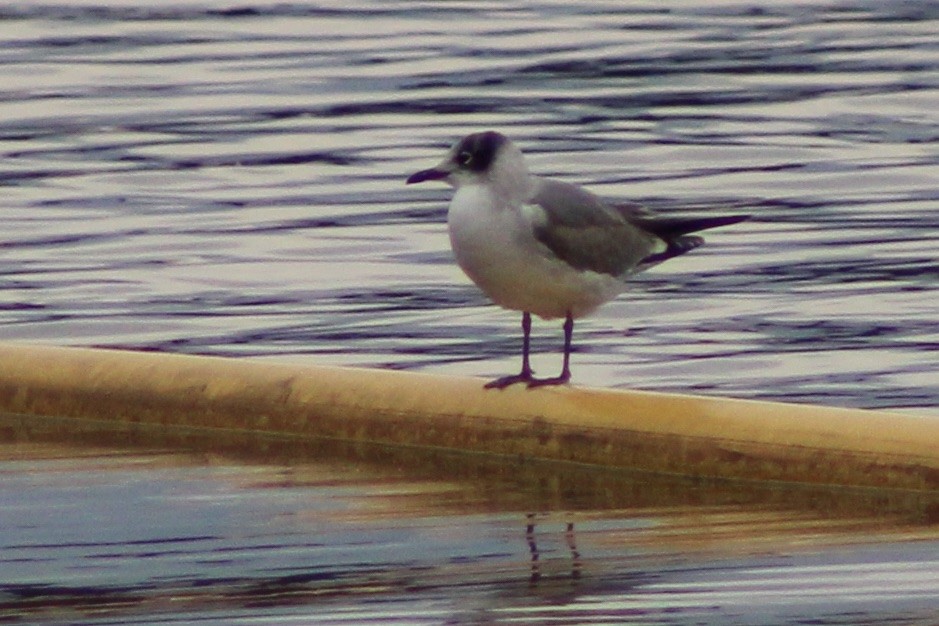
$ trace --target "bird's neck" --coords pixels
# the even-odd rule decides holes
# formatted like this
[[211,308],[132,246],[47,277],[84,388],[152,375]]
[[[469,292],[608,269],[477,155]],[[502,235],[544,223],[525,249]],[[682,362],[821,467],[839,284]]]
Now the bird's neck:
[[494,194],[502,203],[513,206],[528,202],[534,194],[536,183],[535,177],[530,174],[519,153],[519,159],[509,167],[498,167],[490,174],[489,183]]

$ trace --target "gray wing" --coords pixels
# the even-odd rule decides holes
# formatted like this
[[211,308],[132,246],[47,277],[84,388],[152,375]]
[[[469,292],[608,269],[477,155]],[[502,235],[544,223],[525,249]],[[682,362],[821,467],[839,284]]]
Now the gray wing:
[[578,186],[558,181],[542,179],[531,201],[545,212],[546,220],[534,225],[534,236],[555,255],[578,270],[585,270],[617,276],[636,271],[646,258],[665,249],[667,244],[659,237],[629,220],[650,217],[649,213],[637,205],[611,206],[595,195]]

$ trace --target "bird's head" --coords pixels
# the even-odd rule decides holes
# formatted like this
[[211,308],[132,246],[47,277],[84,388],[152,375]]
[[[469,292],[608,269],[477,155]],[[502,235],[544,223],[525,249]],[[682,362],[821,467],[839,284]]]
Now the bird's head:
[[435,167],[417,172],[407,179],[407,185],[433,180],[442,180],[456,188],[472,184],[491,184],[497,187],[528,187],[528,171],[521,153],[518,149],[506,136],[494,131],[486,131],[466,136],[451,147],[444,159]]

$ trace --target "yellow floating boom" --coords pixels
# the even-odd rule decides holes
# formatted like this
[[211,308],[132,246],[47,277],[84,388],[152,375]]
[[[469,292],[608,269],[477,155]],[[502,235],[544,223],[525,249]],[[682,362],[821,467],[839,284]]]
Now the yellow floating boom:
[[939,419],[884,412],[662,393],[570,387],[486,389],[478,379],[372,369],[285,365],[239,359],[93,349],[0,344],[0,413],[104,420],[174,429],[197,427],[419,447],[443,448],[524,459],[542,459],[706,477],[927,490],[939,490]]

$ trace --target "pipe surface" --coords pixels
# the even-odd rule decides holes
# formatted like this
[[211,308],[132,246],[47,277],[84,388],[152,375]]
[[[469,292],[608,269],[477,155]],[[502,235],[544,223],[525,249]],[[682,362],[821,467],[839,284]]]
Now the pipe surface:
[[485,390],[480,379],[374,369],[287,365],[240,359],[98,349],[0,344],[0,411],[14,414],[102,420],[172,429],[215,428],[403,446],[441,448],[527,459],[543,459],[702,477],[923,490],[939,490],[939,419],[885,412],[640,391],[596,389],[571,386]]

